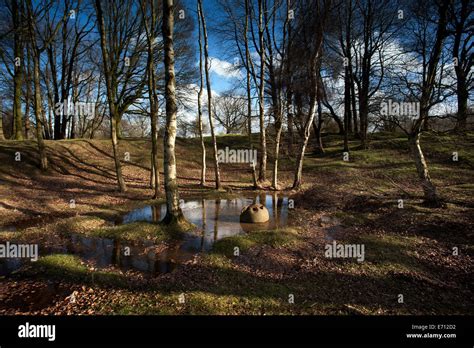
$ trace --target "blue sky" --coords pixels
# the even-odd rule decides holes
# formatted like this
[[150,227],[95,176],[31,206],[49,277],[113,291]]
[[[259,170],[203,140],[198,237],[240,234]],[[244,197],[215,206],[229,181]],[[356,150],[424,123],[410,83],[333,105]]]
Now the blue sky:
[[[222,16],[219,6],[216,0],[203,0],[204,14],[205,14],[208,34],[208,41],[209,55],[212,59],[211,68],[211,82],[213,90],[219,93],[223,92],[231,88],[235,84],[236,74],[232,74],[229,70],[225,69],[232,64],[233,60],[229,58],[224,46],[220,39],[213,30],[213,28],[216,23]],[[187,8],[192,11],[195,21],[195,28],[196,46],[197,46],[198,24],[196,16],[197,0],[183,0]],[[195,64],[198,65],[199,61],[199,50],[197,47],[196,51],[196,60]]]

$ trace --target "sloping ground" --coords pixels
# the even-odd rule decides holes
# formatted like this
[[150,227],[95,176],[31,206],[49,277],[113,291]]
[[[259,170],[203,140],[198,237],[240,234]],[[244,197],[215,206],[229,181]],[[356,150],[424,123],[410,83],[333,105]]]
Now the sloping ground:
[[[304,188],[299,192],[290,192],[295,204],[292,214],[295,228],[272,233],[257,233],[219,241],[210,255],[199,255],[169,274],[151,277],[135,272],[124,272],[117,269],[100,269],[73,256],[53,255],[44,258],[36,265],[0,282],[0,313],[179,314],[270,314],[275,313],[354,314],[471,314],[474,308],[472,282],[474,201],[473,197],[474,133],[463,136],[424,137],[422,143],[433,179],[446,203],[446,208],[433,209],[424,206],[414,166],[408,152],[406,139],[388,134],[373,135],[370,150],[359,150],[357,140],[351,141],[350,161],[342,161],[342,140],[337,136],[325,136],[326,153],[318,155],[308,150],[304,171]],[[47,142],[52,166],[50,172],[45,176],[36,169],[34,143],[0,142],[0,225],[18,223],[19,232],[0,232],[0,240],[41,240],[45,243],[60,243],[59,232],[63,228],[93,231],[96,223],[144,203],[152,193],[147,186],[149,171],[149,142],[142,140],[122,140],[121,151],[130,153],[130,162],[124,162],[124,174],[130,190],[123,195],[116,191],[110,141],[74,141]],[[204,190],[198,187],[200,150],[198,141],[180,138],[177,149],[179,182],[184,194],[210,194],[212,182]],[[364,245],[366,253],[364,262],[349,259],[328,259],[324,255],[328,232],[338,242]],[[248,188],[251,178],[247,165],[226,165],[222,165],[224,186],[233,190]],[[283,186],[290,186],[295,156],[284,144],[280,170]],[[246,148],[246,136],[219,137],[220,147]],[[32,290],[46,299],[38,305]],[[22,162],[14,162],[14,155],[18,150],[22,155]],[[240,248],[240,257],[232,256],[235,246]],[[70,208],[70,199],[76,199],[76,208]],[[458,161],[453,161],[453,151],[458,153]],[[208,167],[212,164],[208,147]],[[207,176],[212,180],[212,167]]]
[[[79,215],[92,211],[102,211],[106,214],[122,211],[118,206],[144,200],[151,197],[152,193],[148,186],[150,171],[150,142],[142,139],[129,139],[121,142],[120,149],[122,156],[123,174],[128,187],[128,192],[120,194],[117,189],[111,143],[107,140],[81,140],[47,141],[47,151],[50,168],[48,173],[42,173],[37,167],[37,155],[35,145],[32,141],[20,142],[10,141],[0,142],[0,227],[14,223],[18,225],[34,226],[38,222],[45,220],[50,221],[56,217],[66,217]],[[179,185],[183,193],[203,192],[199,187],[200,167],[200,145],[195,141],[178,139],[177,148]],[[249,166],[241,164],[223,164],[222,169],[222,183],[229,187],[244,185],[251,180]],[[213,166],[210,158],[211,150],[209,145],[208,150],[207,172],[208,188],[213,188]],[[223,146],[230,140],[223,137]],[[21,161],[14,161],[19,153]]]

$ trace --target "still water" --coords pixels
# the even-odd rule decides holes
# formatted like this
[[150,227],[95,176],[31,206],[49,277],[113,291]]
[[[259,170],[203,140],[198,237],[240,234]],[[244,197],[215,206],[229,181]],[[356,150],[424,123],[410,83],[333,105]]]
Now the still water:
[[[183,239],[176,244],[168,246],[158,245],[146,240],[131,242],[106,238],[88,237],[78,234],[71,235],[66,245],[59,251],[57,247],[54,252],[59,252],[77,255],[86,260],[91,261],[98,267],[117,266],[124,270],[133,269],[154,275],[171,272],[176,266],[202,252],[209,252],[216,241],[231,236],[265,230],[274,230],[288,225],[288,198],[279,196],[275,193],[229,199],[185,199],[180,202],[183,213],[187,220],[197,226],[199,233],[190,233],[185,235]],[[125,224],[137,221],[159,222],[164,218],[166,211],[166,206],[162,204],[140,208],[132,211],[117,219],[116,224]],[[251,203],[263,203],[269,211],[270,219],[267,223],[259,224],[240,223],[240,214],[243,208]],[[0,260],[0,274],[8,274],[17,269],[23,264],[22,260],[16,259]],[[44,256],[52,251],[44,251],[39,254]]]

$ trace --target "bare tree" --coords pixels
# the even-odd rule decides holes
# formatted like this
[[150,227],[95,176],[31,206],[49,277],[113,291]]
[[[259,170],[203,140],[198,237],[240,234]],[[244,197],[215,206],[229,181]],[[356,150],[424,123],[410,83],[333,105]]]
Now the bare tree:
[[[146,82],[146,74],[140,64],[142,54],[145,50],[141,41],[135,42],[135,38],[140,36],[142,32],[141,24],[136,17],[137,13],[134,9],[134,3],[130,1],[117,2],[108,0],[103,2],[107,5],[107,11],[102,10],[102,0],[96,0],[95,4],[102,51],[102,60],[106,85],[110,117],[111,135],[118,186],[121,192],[125,192],[127,188],[122,173],[122,168],[119,156],[119,140],[121,132],[121,119],[130,106],[142,95],[142,91]],[[107,13],[107,21],[105,21],[104,13]],[[125,41],[117,45],[121,38]]]
[[23,1],[18,2],[18,0],[12,0],[12,12],[14,36],[14,62],[15,60],[14,69],[14,98],[13,107],[14,129],[14,138],[17,140],[23,140],[23,129],[22,110],[21,103],[22,85],[24,77],[22,64],[23,62],[23,52],[24,20],[22,20],[23,14],[22,5]]
[[265,46],[264,39],[266,23],[264,21],[264,0],[258,0],[258,31],[259,47],[257,50],[260,58],[259,93],[259,113],[260,135],[260,150],[259,173],[258,182],[261,184],[266,181],[267,150],[266,147],[266,136],[264,119],[265,117]]
[[392,76],[392,85],[397,87],[395,93],[404,96],[419,104],[419,112],[415,118],[410,118],[405,115],[398,117],[392,117],[388,119],[402,129],[408,137],[409,146],[414,159],[417,171],[424,194],[424,199],[427,204],[437,206],[442,204],[436,188],[430,177],[427,163],[420,144],[420,139],[425,128],[425,124],[428,120],[430,111],[433,106],[442,102],[446,97],[442,94],[447,90],[443,86],[442,82],[445,75],[444,63],[440,64],[443,54],[443,45],[448,35],[447,25],[448,19],[448,12],[450,0],[438,0],[434,7],[431,2],[424,0],[410,5],[410,20],[406,25],[407,35],[405,41],[406,57],[412,57],[406,59],[400,69],[398,78]]
[[241,97],[234,94],[231,90],[223,93],[222,94],[214,97],[213,114],[218,123],[224,128],[226,134],[239,133],[245,129],[245,125],[246,117],[243,111],[245,108],[246,101]]
[[41,38],[42,43],[40,45],[40,31],[38,27],[38,22],[50,11],[50,3],[43,6],[39,5],[34,10],[31,0],[26,1],[28,24],[28,31],[30,38],[30,43],[33,62],[34,99],[34,104],[36,127],[36,136],[38,145],[38,149],[40,157],[40,166],[43,171],[48,170],[48,163],[43,135],[43,129],[45,125],[41,91],[40,74],[40,56],[49,46],[54,39],[61,26],[61,22],[57,23],[53,30],[49,31],[45,36]]
[[[202,34],[202,30],[201,17],[202,16],[198,15],[198,33],[199,55],[199,69],[200,79],[198,97],[198,130],[200,139],[201,147],[201,177],[200,182],[201,186],[205,186],[206,182],[206,149],[204,141],[203,132],[202,107],[202,103],[203,87],[204,83],[203,78],[203,63]],[[200,13],[200,3],[197,3],[198,8],[197,9],[198,13]]]
[[148,17],[150,18],[150,24],[148,24],[146,7],[145,2],[141,0],[140,3],[146,34],[148,58],[147,63],[148,85],[148,91],[150,107],[151,129],[152,146],[151,161],[151,185],[154,189],[154,194],[153,198],[156,199],[159,195],[159,187],[160,183],[159,178],[158,153],[158,131],[157,127],[158,115],[158,101],[156,81],[155,65],[153,41],[155,36],[155,29],[157,21],[157,14],[156,14],[154,1],[150,1],[150,13]]
[[432,93],[436,82],[437,67],[440,57],[443,43],[447,35],[447,13],[449,0],[442,0],[437,4],[438,16],[438,22],[434,41],[427,65],[426,77],[423,81],[421,89],[420,106],[420,113],[418,118],[414,123],[409,136],[409,142],[415,161],[415,163],[424,193],[425,200],[428,204],[432,204],[436,206],[440,205],[440,200],[436,188],[431,179],[428,171],[428,167],[423,154],[420,144],[420,139],[422,132],[424,123],[426,122],[431,104]]
[[448,23],[448,28],[453,40],[452,49],[452,53],[454,61],[454,68],[456,76],[456,90],[458,107],[456,128],[461,131],[466,130],[468,111],[468,102],[469,94],[474,88],[474,77],[472,72],[472,68],[474,63],[474,22],[472,18],[474,11],[474,6],[472,2],[468,0],[455,0],[450,3],[450,19]]
[[[293,71],[297,72],[296,83],[301,83],[295,91],[300,99],[307,90],[309,101],[307,115],[304,120],[302,131],[303,137],[297,157],[293,183],[292,188],[297,189],[301,187],[304,156],[308,142],[314,118],[317,99],[318,86],[320,77],[321,52],[325,23],[328,17],[331,1],[329,0],[320,0],[313,4],[311,1],[304,1],[300,3],[299,22],[294,34],[291,39],[299,41],[293,43],[294,50],[298,52],[299,61],[295,61],[296,67]],[[307,84],[303,85],[300,76],[305,76],[307,80]]]
[[[349,81],[354,80],[357,86],[358,93],[359,121],[359,132],[362,147],[367,149],[368,143],[367,135],[369,127],[369,123],[370,103],[371,99],[380,88],[384,77],[384,70],[385,66],[383,60],[384,56],[383,51],[386,44],[394,37],[401,25],[397,14],[399,7],[397,1],[390,0],[365,0],[355,2],[355,12],[354,25],[359,31],[356,35],[360,39],[353,47],[355,57],[351,59],[351,66],[353,61],[357,68],[355,72],[349,68],[347,72]],[[346,42],[346,54],[351,52]],[[346,30],[351,33],[350,27]],[[352,13],[352,7],[348,12]],[[350,88],[351,94],[354,94]]]
[[[247,115],[248,129],[249,147],[252,152],[253,147],[252,138],[252,109],[251,76],[251,68],[253,65],[250,52],[248,36],[249,22],[250,11],[249,8],[249,0],[245,0],[245,16],[244,35],[245,51],[245,55],[246,81],[247,103]],[[256,188],[258,187],[256,174],[255,163],[252,163],[252,171],[253,187]]]
[[215,134],[212,112],[212,92],[210,78],[209,73],[210,67],[210,63],[208,49],[208,42],[206,24],[205,17],[203,11],[202,4],[202,0],[198,0],[198,14],[200,18],[203,32],[204,44],[205,70],[208,101],[209,124],[211,131],[211,135],[213,142],[213,155],[214,159],[215,181],[215,188],[220,190],[221,186],[219,166],[217,152],[217,142]]

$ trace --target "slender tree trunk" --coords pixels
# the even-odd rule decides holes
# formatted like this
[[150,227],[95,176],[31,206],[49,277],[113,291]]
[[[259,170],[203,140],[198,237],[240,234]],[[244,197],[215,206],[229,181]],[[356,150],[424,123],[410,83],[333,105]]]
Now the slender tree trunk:
[[276,130],[275,139],[274,164],[272,180],[272,186],[275,190],[279,190],[278,181],[278,172],[279,158],[280,142],[282,130],[282,127],[281,114],[280,114],[275,122],[275,128]]
[[[272,41],[268,24],[267,24],[265,30],[269,44],[268,45],[268,68],[270,83],[270,91],[272,103],[272,113],[274,118],[275,136],[274,163],[272,175],[272,185],[273,189],[278,190],[278,165],[279,159],[280,141],[282,129],[282,112],[280,94],[280,90],[277,86],[277,78],[274,66],[274,57]],[[268,20],[266,4],[264,4],[264,20],[266,24]],[[284,23],[285,31],[288,20],[288,17]],[[286,31],[283,38],[286,42]],[[281,73],[280,75],[280,79],[281,81]]]
[[351,80],[350,85],[351,93],[351,97],[352,113],[353,121],[354,129],[353,127],[354,134],[357,138],[359,135],[359,129],[357,117],[356,101],[355,88],[355,84],[352,73],[352,68],[350,65],[349,70],[350,68],[350,74]]
[[[77,72],[76,70],[74,78],[73,93],[73,102],[76,103],[79,101],[79,97],[78,84],[79,84]],[[75,112],[73,112],[70,125],[69,138],[71,139],[75,139],[76,137],[76,117]],[[78,118],[81,115],[77,115]]]
[[34,66],[33,70],[34,76],[34,103],[36,126],[36,135],[40,160],[40,167],[42,171],[46,171],[48,168],[48,162],[46,154],[45,146],[43,138],[43,117],[41,92],[40,79],[40,72],[39,53],[37,50],[33,54],[33,62]]
[[457,117],[456,130],[461,131],[465,131],[467,126],[468,102],[469,94],[465,80],[464,76],[458,73],[457,80],[457,106],[458,104]]
[[292,97],[293,97],[291,89],[288,89],[287,94],[287,123],[288,143],[288,147],[289,153],[292,153],[293,149],[294,141],[294,133],[293,131],[294,127],[294,123],[293,106]]
[[[28,67],[24,70],[26,71],[28,77],[24,80],[26,80],[26,94],[25,113],[24,117],[25,135],[25,139],[29,139],[30,135],[30,118],[29,120],[30,113],[30,109],[32,92],[31,88],[30,67],[31,63],[30,62],[30,51],[28,47],[27,49],[27,55]],[[29,45],[26,46],[29,47]]]
[[[204,187],[206,183],[206,149],[203,134],[202,109],[202,104],[201,97],[202,99],[204,81],[203,74],[203,63],[202,40],[201,16],[198,16],[198,32],[199,54],[199,63],[200,83],[198,95],[198,122],[199,132],[201,147],[201,174],[200,185]],[[198,14],[200,11],[200,6],[198,2]]]
[[0,140],[5,140],[3,129],[3,102],[0,102]]
[[368,121],[368,99],[365,93],[361,91],[359,98],[359,109],[360,125],[360,129],[359,133],[361,141],[361,146],[363,149],[367,149],[368,145],[367,141]]
[[215,189],[221,189],[220,173],[217,152],[217,142],[214,127],[212,112],[212,92],[209,73],[210,68],[210,64],[208,50],[208,41],[206,25],[205,18],[203,11],[202,4],[202,0],[198,0],[198,8],[202,26],[204,42],[205,71],[206,79],[206,83],[208,98],[208,107],[210,128],[211,132],[211,136],[213,140],[213,155],[214,159],[215,179]]
[[[303,141],[301,145],[300,151],[298,152],[297,159],[296,164],[297,162],[295,173],[294,180],[292,188],[295,189],[300,189],[302,182],[302,175],[304,158],[305,152],[308,142],[310,135],[315,113],[315,109],[316,99],[315,92],[312,92],[310,104],[310,107],[304,128],[304,132]],[[312,87],[316,90],[316,85]]]
[[23,63],[23,56],[22,31],[23,26],[22,24],[19,5],[17,0],[12,0],[12,7],[13,23],[14,33],[14,76],[13,80],[14,84],[13,116],[14,122],[14,138],[17,140],[23,140],[23,126],[21,101],[23,78],[23,67],[21,66]]
[[150,185],[154,190],[153,198],[156,199],[159,195],[159,190],[160,184],[159,177],[158,154],[158,131],[157,127],[158,115],[158,98],[156,92],[156,80],[154,64],[153,38],[153,34],[156,23],[156,14],[153,0],[150,2],[151,18],[151,24],[149,28],[146,12],[146,7],[143,1],[140,1],[147,40],[147,45],[148,59],[147,63],[148,83],[148,91],[150,107],[151,129],[152,150],[151,155],[151,176]]
[[432,203],[435,205],[439,205],[439,199],[437,193],[436,187],[432,182],[429,174],[428,167],[421,148],[420,143],[420,139],[421,133],[418,134],[409,137],[409,141],[410,149],[414,158],[417,171],[423,190],[425,199],[428,203]]
[[260,72],[259,95],[259,111],[260,133],[260,152],[259,175],[258,182],[262,183],[266,181],[266,169],[267,159],[266,138],[265,123],[264,125],[265,109],[264,110],[265,103],[264,99],[265,87],[265,53],[264,36],[263,5],[263,0],[258,0],[259,25],[258,27],[259,31],[260,59]]
[[322,130],[323,121],[322,114],[322,107],[321,102],[322,101],[318,100],[317,105],[317,112],[318,118],[313,120],[313,127],[315,132],[316,146],[316,152],[321,154],[325,153],[325,152],[322,140],[322,134],[321,136]]
[[[251,76],[250,72],[251,60],[248,38],[249,14],[250,16],[249,5],[249,0],[245,0],[245,21],[244,34],[245,50],[246,72],[246,81],[247,103],[247,113],[248,131],[248,135],[249,149],[253,153],[252,130],[252,106],[251,83]],[[258,187],[257,180],[256,171],[255,164],[256,166],[255,159],[251,165],[253,185],[254,189]]]
[[177,180],[175,145],[177,122],[176,86],[174,65],[175,61],[173,40],[174,22],[174,0],[163,0],[163,13],[162,32],[164,44],[165,85],[166,113],[166,124],[164,140],[164,174],[167,211],[166,215],[164,219],[164,223],[178,223],[184,219],[179,203],[179,196]]
[[42,171],[47,171],[48,167],[48,163],[45,146],[43,138],[43,117],[40,77],[40,51],[36,44],[36,40],[32,7],[31,0],[28,0],[26,4],[27,5],[28,21],[28,29],[32,47],[33,69],[34,95],[34,110],[36,125],[36,134],[38,149],[40,160],[40,167]]
[[[160,185],[159,171],[158,150],[158,128],[157,124],[158,120],[158,103],[156,95],[152,97],[155,101],[153,107],[151,110],[151,126],[152,148],[151,159],[153,178],[152,185],[154,189],[154,194],[153,198],[155,199],[159,197]],[[155,83],[153,83],[151,87],[156,88]],[[152,72],[152,79],[155,79],[155,76]]]
[[348,152],[349,150],[348,141],[349,127],[351,115],[351,97],[350,88],[349,67],[347,66],[345,67],[344,82],[344,147],[343,151]]
[[428,171],[428,167],[423,155],[420,143],[420,139],[424,125],[428,118],[431,96],[434,87],[436,76],[436,72],[442,50],[443,43],[447,35],[446,31],[447,15],[446,13],[449,5],[449,0],[443,0],[438,6],[438,13],[439,17],[437,25],[436,37],[430,55],[426,77],[424,79],[422,87],[422,91],[420,101],[420,113],[419,117],[415,122],[408,138],[410,147],[415,160],[415,164],[421,183],[424,193],[424,197],[425,203],[435,206],[442,206],[441,201],[431,180]]
[[111,115],[110,120],[112,145],[113,149],[114,161],[116,171],[118,187],[120,192],[126,192],[127,188],[122,174],[122,169],[119,156],[120,156],[119,151],[119,142],[117,134],[116,124],[115,120],[117,116],[116,115],[116,109],[114,103],[109,101],[109,107]]
[[99,28],[102,52],[105,78],[106,82],[107,96],[109,106],[110,118],[111,137],[118,185],[120,192],[126,192],[127,188],[123,178],[121,165],[119,157],[119,143],[117,133],[117,120],[119,117],[117,107],[115,104],[115,90],[112,84],[109,65],[109,58],[106,39],[106,34],[102,10],[101,4],[101,0],[96,0],[95,5],[96,3],[97,20]]

